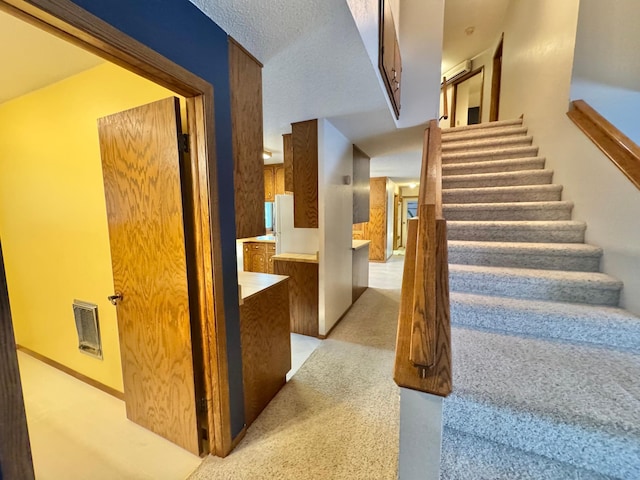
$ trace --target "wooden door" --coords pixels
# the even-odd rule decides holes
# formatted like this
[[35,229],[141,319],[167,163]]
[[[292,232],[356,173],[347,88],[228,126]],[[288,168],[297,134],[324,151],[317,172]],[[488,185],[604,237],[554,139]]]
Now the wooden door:
[[185,242],[180,169],[182,164],[178,140],[181,131],[178,99],[170,98],[102,118],[98,122],[110,240],[115,292],[123,297],[116,303],[127,416],[131,420],[196,454],[199,450]]

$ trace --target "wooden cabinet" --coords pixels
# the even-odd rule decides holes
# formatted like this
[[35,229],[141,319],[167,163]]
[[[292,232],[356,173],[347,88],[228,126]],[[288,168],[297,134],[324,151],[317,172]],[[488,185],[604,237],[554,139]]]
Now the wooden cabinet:
[[292,128],[293,158],[293,180],[294,202],[294,228],[318,228],[318,120],[314,119],[308,121],[293,123]]
[[274,273],[273,260],[272,258],[275,253],[275,243],[271,242],[245,242],[243,246],[243,263],[244,271],[260,273]]
[[264,164],[263,155],[263,125],[261,64],[231,37],[229,42],[230,92],[234,172],[234,189],[236,228],[236,238],[246,238],[265,234],[264,199],[265,195],[261,172]]
[[370,157],[354,145],[353,148],[353,223],[356,224],[369,221],[370,195]]
[[275,175],[274,170],[272,166],[264,166],[264,194],[265,192],[264,201],[267,202],[274,202],[276,193],[275,188]]
[[293,149],[292,134],[284,134],[283,137],[284,180],[284,188],[286,192],[294,193],[293,170]]
[[281,195],[285,193],[285,170],[283,164],[276,164],[272,165],[265,165],[263,169],[264,173],[265,202],[275,202],[275,195]]
[[398,119],[401,106],[400,101],[402,63],[395,25],[391,10],[390,0],[380,0],[380,37],[379,68],[383,78],[387,92],[392,104],[396,116]]
[[319,333],[319,268],[318,263],[305,262],[275,258],[275,274],[289,276],[290,329],[294,333],[318,337]]
[[[245,419],[247,426],[254,421],[286,382],[286,375],[291,367],[290,324],[288,289],[288,279],[281,277],[270,277],[248,273],[241,273],[239,280],[243,292],[243,302],[240,308],[240,329],[242,348],[242,364],[245,405]],[[258,292],[252,293],[249,283],[260,284],[261,288]]]

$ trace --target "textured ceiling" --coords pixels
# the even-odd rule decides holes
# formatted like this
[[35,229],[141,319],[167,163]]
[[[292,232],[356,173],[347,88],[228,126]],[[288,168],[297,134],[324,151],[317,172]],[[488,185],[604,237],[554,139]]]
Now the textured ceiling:
[[[272,0],[268,2],[253,0],[190,0],[263,63],[264,146],[274,153],[270,163],[282,162],[282,133],[290,133],[290,123],[315,118],[327,118],[346,136],[373,157],[371,175],[383,175],[382,170],[394,177],[417,177],[419,173],[422,128],[397,129],[375,71],[346,0]],[[425,21],[405,22],[415,30],[400,38],[401,45],[410,45],[403,54],[403,71],[435,72],[434,81],[439,77],[440,41],[427,43]],[[403,105],[411,106],[420,95],[424,96],[424,81],[416,83],[413,103],[409,73],[405,92],[403,88]],[[421,123],[432,117],[431,108],[423,108],[409,125]],[[434,50],[438,59],[433,69],[421,54],[426,49]],[[423,0],[407,0],[413,8],[426,8],[429,4]],[[410,44],[411,37],[418,39],[416,47]],[[444,0],[429,0],[438,3]]]
[[0,63],[2,70],[0,77],[0,103],[7,101],[66,78],[104,62],[104,60],[66,42],[3,12],[0,12],[0,46]]
[[[507,8],[511,0],[445,0],[444,38],[443,42],[442,73],[465,60],[470,59],[496,44],[496,42],[500,35]],[[464,31],[469,27],[474,27],[474,33],[469,35]]]

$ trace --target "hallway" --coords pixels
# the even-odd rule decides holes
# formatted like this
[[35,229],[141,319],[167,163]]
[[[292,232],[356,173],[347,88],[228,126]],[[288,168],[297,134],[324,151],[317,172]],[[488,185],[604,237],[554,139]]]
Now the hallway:
[[351,308],[327,340],[323,341],[307,361],[249,429],[246,437],[228,458],[208,457],[201,467],[191,476],[189,480],[220,479],[373,479],[393,479],[397,477],[397,461],[399,430],[399,391],[392,378],[396,329],[403,258],[394,256],[386,264],[370,263],[370,287]]

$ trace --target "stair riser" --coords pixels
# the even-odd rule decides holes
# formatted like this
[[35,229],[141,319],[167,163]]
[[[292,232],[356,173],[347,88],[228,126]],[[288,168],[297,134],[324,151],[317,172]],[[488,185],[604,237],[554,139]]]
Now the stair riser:
[[489,131],[489,130],[507,127],[522,127],[522,119],[518,119],[516,120],[508,120],[493,122],[449,128],[442,130],[442,135],[444,136],[453,134],[457,134],[462,132],[479,131]]
[[443,153],[442,158],[443,165],[458,163],[480,162],[504,159],[515,159],[529,157],[535,157],[538,153],[538,147],[525,147],[527,148],[510,149],[506,149],[502,151],[477,151],[457,153]]
[[542,170],[538,173],[534,173],[506,175],[481,177],[482,178],[457,178],[457,176],[451,176],[447,175],[442,177],[443,189],[460,188],[479,188],[488,187],[511,186],[540,185],[550,184],[553,176],[553,171]]
[[560,206],[555,208],[525,209],[516,208],[495,210],[496,209],[469,209],[462,207],[454,207],[443,205],[443,215],[446,220],[457,221],[534,221],[557,220],[570,220],[571,216],[571,207]]
[[444,153],[471,150],[480,150],[513,147],[519,147],[530,146],[532,143],[532,138],[525,136],[521,137],[518,136],[514,137],[498,137],[486,139],[466,140],[459,141],[443,142],[442,147],[442,152]]
[[541,313],[528,311],[508,310],[501,308],[494,308],[457,301],[455,293],[451,295],[450,311],[452,325],[466,327],[503,332],[545,339],[561,340],[619,348],[640,353],[640,326],[626,322],[606,322],[596,313],[590,318],[572,318],[561,314]]
[[498,228],[481,228],[455,227],[449,224],[447,230],[448,240],[481,241],[513,242],[552,243],[583,243],[585,230],[581,228],[562,230],[526,230],[506,227]]
[[640,473],[640,462],[638,458],[636,445],[622,438],[612,437],[596,429],[588,429],[573,425],[552,422],[551,420],[475,402],[457,397],[449,397],[444,401],[443,420],[445,427],[451,428],[540,455],[577,466],[587,468],[602,474],[627,479],[637,478]]
[[523,202],[552,201],[557,201],[561,200],[561,189],[548,189],[537,191],[537,190],[520,192],[519,191],[511,192],[507,191],[491,193],[473,191],[471,188],[469,192],[449,192],[443,191],[443,204],[454,203],[452,204],[485,203],[500,203]]
[[568,255],[564,256],[539,254],[541,255],[529,254],[497,252],[471,252],[449,248],[448,253],[449,263],[456,264],[487,266],[524,268],[554,270],[576,271],[591,272],[599,272],[600,256],[595,257],[585,256],[574,256]]
[[502,277],[497,275],[483,274],[478,274],[474,272],[450,272],[449,285],[451,291],[463,292],[484,295],[501,296],[519,298],[599,305],[617,306],[619,301],[620,288],[612,289],[604,287],[595,282],[579,282],[563,281],[545,278],[522,278]]
[[507,127],[505,128],[498,128],[483,130],[471,131],[459,133],[452,133],[444,134],[443,131],[442,140],[443,144],[448,142],[463,141],[485,139],[499,137],[526,136],[527,132],[527,127]]
[[536,158],[529,160],[500,160],[492,162],[482,162],[479,164],[461,164],[463,163],[443,165],[443,176],[451,178],[460,175],[481,174],[507,172],[513,172],[538,169],[544,169],[545,162],[545,158]]

